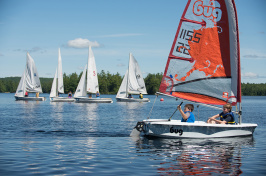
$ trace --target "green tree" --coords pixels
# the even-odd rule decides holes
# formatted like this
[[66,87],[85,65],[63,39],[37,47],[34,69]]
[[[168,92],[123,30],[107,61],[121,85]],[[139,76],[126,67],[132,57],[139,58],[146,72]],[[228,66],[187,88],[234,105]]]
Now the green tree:
[[0,81],[0,92],[6,92],[6,88],[4,83],[1,79]]
[[144,80],[146,85],[147,93],[150,94],[154,95],[158,90],[159,92],[159,88],[162,78],[163,74],[162,73],[152,74],[149,73],[145,78]]

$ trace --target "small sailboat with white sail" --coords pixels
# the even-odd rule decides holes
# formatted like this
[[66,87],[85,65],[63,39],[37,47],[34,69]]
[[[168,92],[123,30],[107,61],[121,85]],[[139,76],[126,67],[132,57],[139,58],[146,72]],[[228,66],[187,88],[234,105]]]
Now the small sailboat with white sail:
[[59,47],[58,52],[58,65],[54,77],[50,94],[50,101],[53,102],[73,102],[74,100],[74,98],[70,97],[59,97],[59,94],[64,94],[63,74],[62,67],[62,61],[60,49]]
[[[26,65],[25,69],[21,78],[15,94],[15,98],[16,100],[33,101],[44,101],[45,99],[45,97],[39,97],[39,93],[42,93],[42,89],[39,77],[35,63],[33,59],[27,51],[26,61]],[[36,93],[36,96],[31,96],[27,93]]]
[[[96,66],[95,59],[94,55],[92,51],[91,46],[89,46],[88,63],[85,67],[83,71],[82,75],[77,88],[75,92],[74,97],[76,103],[113,103],[112,99],[110,98],[104,98],[96,97],[94,98],[90,95],[95,94],[95,96],[99,95],[99,89],[97,71]],[[89,97],[87,95],[88,93]]]
[[[228,103],[235,107],[234,113],[238,116],[238,122],[235,124],[212,124],[205,121],[195,121],[194,123],[182,122],[179,120],[172,120],[168,117],[165,119],[148,119],[138,122],[136,126],[132,131],[131,136],[143,135],[167,138],[214,138],[244,136],[249,136],[253,134],[257,124],[249,123],[242,123],[242,115],[241,92],[241,79],[239,35],[237,16],[234,0],[189,0],[180,21],[168,59],[158,94],[174,98],[179,100],[215,108],[219,108]],[[209,117],[214,116],[211,113]]]
[[122,102],[150,102],[149,98],[133,98],[133,96],[131,95],[138,94],[147,94],[145,83],[139,66],[138,63],[134,57],[132,53],[130,53],[129,56],[129,63],[128,68],[121,84],[118,92],[116,96],[116,100]]

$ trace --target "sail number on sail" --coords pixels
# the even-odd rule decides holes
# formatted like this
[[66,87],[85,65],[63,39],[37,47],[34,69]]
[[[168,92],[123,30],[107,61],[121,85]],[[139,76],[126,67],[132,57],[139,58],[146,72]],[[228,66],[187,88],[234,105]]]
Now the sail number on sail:
[[[199,43],[200,39],[200,37],[202,34],[196,32],[194,35],[194,31],[186,30],[182,29],[180,34],[179,37],[180,38],[188,41],[192,41],[196,43]],[[189,46],[188,44],[181,43],[183,42],[178,42],[179,46],[177,46],[176,51],[180,53],[182,53],[188,55],[190,54],[188,52]],[[181,50],[182,48],[182,52]]]
[[180,137],[183,133],[183,130],[181,129],[174,129],[172,126],[170,129],[170,133],[177,133],[175,134],[179,133]]

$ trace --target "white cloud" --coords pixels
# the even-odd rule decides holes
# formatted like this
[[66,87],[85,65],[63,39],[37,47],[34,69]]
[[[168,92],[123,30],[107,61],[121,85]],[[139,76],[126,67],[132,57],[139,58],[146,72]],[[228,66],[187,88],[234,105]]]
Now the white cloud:
[[244,58],[251,58],[255,59],[260,58],[266,58],[266,56],[262,55],[250,54],[248,55],[243,55]]
[[93,42],[88,40],[88,39],[77,38],[77,39],[72,40],[68,41],[67,45],[69,46],[67,47],[80,48],[88,48],[89,45],[93,47],[98,47],[100,46],[98,42],[96,41]]
[[250,72],[246,72],[248,73],[243,73],[241,76],[244,78],[250,78],[255,79],[259,77],[257,74]]
[[126,65],[122,63],[119,64],[117,64],[117,67],[124,67]]
[[117,37],[122,37],[135,36],[139,36],[144,34],[134,33],[129,33],[127,34],[115,34],[107,35],[97,36],[102,38]]
[[76,68],[79,70],[84,70],[84,67],[80,67],[82,66]]

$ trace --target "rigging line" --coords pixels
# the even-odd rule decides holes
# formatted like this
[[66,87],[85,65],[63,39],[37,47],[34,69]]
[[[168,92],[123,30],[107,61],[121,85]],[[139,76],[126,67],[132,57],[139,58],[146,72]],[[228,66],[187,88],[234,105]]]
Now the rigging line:
[[156,94],[156,97],[154,101],[153,105],[147,118],[148,119],[149,119],[152,111],[155,103],[158,96],[158,94]]

